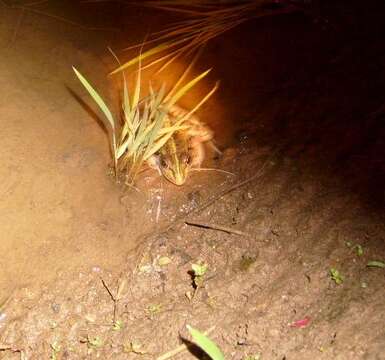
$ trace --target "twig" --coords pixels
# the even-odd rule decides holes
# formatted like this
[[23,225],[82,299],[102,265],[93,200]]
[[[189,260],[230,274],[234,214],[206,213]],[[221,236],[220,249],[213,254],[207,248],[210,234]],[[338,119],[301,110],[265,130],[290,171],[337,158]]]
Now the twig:
[[[176,348],[156,358],[156,360],[166,360],[178,354],[183,351],[187,350],[189,346],[190,345],[182,344]],[[210,333],[215,329],[215,326],[213,326],[203,333],[203,334],[207,336]]]
[[111,291],[104,280],[104,279],[100,277],[100,279],[104,287],[107,291],[113,301],[115,301],[115,298]]
[[246,237],[251,237],[251,235],[242,231],[223,226],[215,224],[201,223],[186,221],[185,220],[185,224],[192,226],[200,227],[203,228],[216,230],[225,232],[230,234],[234,234]]
[[0,343],[0,352],[10,351],[14,353],[20,353],[20,359],[22,360],[26,359],[25,357],[24,350],[22,350],[11,345],[4,343]]
[[114,296],[109,288],[103,278],[100,277],[102,283],[105,289],[106,289],[112,300],[114,305],[113,310],[113,324],[117,323],[116,322],[117,304],[117,300],[115,296]]

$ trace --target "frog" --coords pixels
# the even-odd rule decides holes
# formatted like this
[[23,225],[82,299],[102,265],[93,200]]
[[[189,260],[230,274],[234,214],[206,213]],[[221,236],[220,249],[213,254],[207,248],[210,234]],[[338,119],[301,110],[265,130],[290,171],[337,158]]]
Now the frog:
[[[166,179],[175,185],[180,186],[184,184],[190,172],[194,169],[199,169],[206,156],[205,147],[205,143],[213,142],[214,134],[210,127],[203,123],[197,115],[193,114],[188,117],[184,124],[186,128],[176,131],[166,143],[148,162],[150,166],[155,169]],[[169,108],[168,119],[171,124],[186,115],[189,112],[178,105],[174,104]]]

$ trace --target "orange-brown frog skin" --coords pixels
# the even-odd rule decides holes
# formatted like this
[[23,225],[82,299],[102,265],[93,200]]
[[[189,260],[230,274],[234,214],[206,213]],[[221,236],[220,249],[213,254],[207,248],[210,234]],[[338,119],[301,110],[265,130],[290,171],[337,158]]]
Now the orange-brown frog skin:
[[[199,118],[195,115],[191,115],[186,121],[187,129],[180,130],[176,131],[166,144],[148,162],[151,168],[155,168],[170,182],[178,186],[183,185],[185,182],[191,169],[200,167],[205,157],[204,143],[213,140],[213,132],[208,126],[201,122]],[[167,121],[172,125],[178,119],[189,113],[177,105],[173,105],[169,112]]]

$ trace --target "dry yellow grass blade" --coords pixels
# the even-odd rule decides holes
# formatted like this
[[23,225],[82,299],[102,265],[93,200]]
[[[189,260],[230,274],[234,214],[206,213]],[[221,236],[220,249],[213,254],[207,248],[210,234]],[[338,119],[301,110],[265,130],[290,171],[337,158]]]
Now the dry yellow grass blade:
[[183,96],[198,82],[204,77],[212,70],[210,69],[207,70],[196,77],[174,93],[167,102],[167,106],[171,106],[174,104]]
[[157,74],[164,70],[167,67],[181,56],[185,53],[184,52],[183,49],[177,49],[179,50],[175,50],[172,54],[173,56],[164,64],[162,66],[157,72]]
[[203,98],[202,99],[196,106],[180,119],[181,123],[191,117],[191,115],[195,113],[211,96],[215,93],[219,86],[219,80],[215,85],[212,90],[211,89],[207,95]]
[[198,52],[194,57],[192,61],[180,77],[177,81],[173,87],[166,96],[164,100],[166,102],[170,100],[171,96],[173,96],[190,71],[196,62],[201,52]]
[[[162,52],[169,49],[174,48],[179,45],[194,38],[194,35],[190,35],[182,39],[177,39],[171,42],[167,43],[163,43],[132,59],[126,63],[120,66],[109,74],[112,75],[125,70],[129,67],[152,56]],[[175,56],[170,60],[170,64],[177,57],[183,48],[174,50],[172,52],[162,56],[154,60],[142,67],[142,70],[146,69],[173,56]],[[146,41],[142,44],[136,45],[125,49],[136,48],[142,46],[146,46],[158,40],[158,39],[154,40]]]
[[[153,33],[149,40],[143,44],[146,46],[155,43],[161,43],[145,53],[147,58],[153,57],[157,57],[149,63],[144,66],[147,68],[166,60],[168,61],[157,71],[162,71],[178,58],[182,56],[188,56],[191,52],[196,50],[212,39],[253,18],[291,12],[299,8],[289,2],[273,7],[269,7],[271,0],[250,0],[228,1],[202,0],[194,0],[190,1],[178,0],[173,1],[157,0],[144,1],[129,2],[139,5],[169,11],[183,13],[189,17],[188,19],[172,24],[169,28]],[[139,59],[134,59],[121,67],[125,68],[135,63]],[[164,51],[166,55],[161,55]]]
[[144,70],[153,66],[173,56],[174,56],[175,52],[174,52],[167,54],[158,59],[154,60],[148,64],[142,67],[142,70]]
[[185,14],[193,15],[197,16],[202,15],[202,12],[197,10],[188,9],[178,8],[179,7],[166,6],[166,4],[159,4],[155,2],[146,2],[148,3],[143,3],[142,6],[147,6],[153,8],[155,8],[168,11],[177,12]]
[[151,49],[138,56],[138,57],[131,60],[120,66],[109,74],[111,75],[115,74],[124,70],[130,66],[135,64],[142,60],[146,59],[148,57],[158,53],[167,49],[173,46],[173,44],[167,43],[163,43]]

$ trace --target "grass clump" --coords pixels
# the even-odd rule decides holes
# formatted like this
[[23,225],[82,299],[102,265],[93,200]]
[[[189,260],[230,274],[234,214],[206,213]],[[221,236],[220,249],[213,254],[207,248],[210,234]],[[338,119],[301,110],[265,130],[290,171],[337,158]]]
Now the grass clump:
[[144,163],[161,149],[175,132],[188,128],[187,119],[217,90],[218,84],[207,94],[201,100],[193,109],[186,114],[175,118],[173,122],[168,121],[170,109],[176,104],[178,100],[189,92],[191,88],[207,75],[211,69],[206,70],[182,86],[183,81],[191,69],[196,57],[190,64],[167,95],[164,84],[155,91],[149,83],[149,95],[142,96],[143,92],[141,60],[146,56],[143,54],[139,56],[139,63],[133,93],[129,93],[128,86],[124,72],[122,72],[123,82],[122,107],[121,118],[118,122],[100,95],[84,76],[74,66],[73,69],[77,77],[96,103],[106,118],[111,138],[111,149],[116,177],[118,178],[120,174],[124,174],[128,185],[132,185],[136,177],[143,167]]

